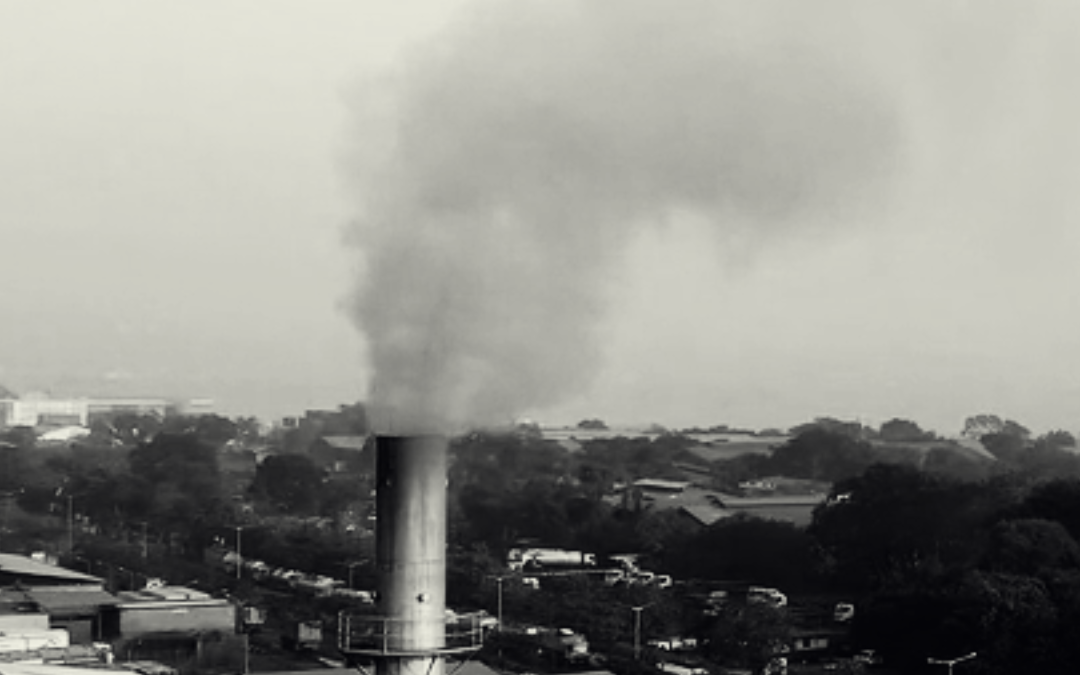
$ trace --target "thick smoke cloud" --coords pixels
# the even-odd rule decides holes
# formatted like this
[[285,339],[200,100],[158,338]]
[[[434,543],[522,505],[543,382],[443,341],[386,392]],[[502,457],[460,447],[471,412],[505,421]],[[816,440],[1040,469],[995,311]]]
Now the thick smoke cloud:
[[906,144],[894,76],[883,65],[862,59],[871,41],[862,29],[876,18],[830,10],[819,16],[798,4],[633,1],[545,2],[471,4],[456,23],[392,74],[366,84],[355,105],[359,139],[348,180],[361,206],[349,238],[363,254],[363,270],[348,309],[366,338],[372,367],[371,396],[382,432],[507,421],[523,410],[549,406],[586,387],[604,361],[597,333],[624,251],[639,231],[688,214],[714,224],[720,242],[728,236],[768,239],[794,232],[815,235],[856,222],[887,201]]

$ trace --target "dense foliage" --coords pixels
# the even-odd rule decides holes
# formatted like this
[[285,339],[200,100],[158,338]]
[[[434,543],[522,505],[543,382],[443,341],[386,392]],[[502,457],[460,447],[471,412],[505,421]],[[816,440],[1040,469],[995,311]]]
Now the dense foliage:
[[[965,422],[966,442],[946,441],[906,420],[889,420],[878,429],[824,418],[768,440],[773,450],[708,462],[691,436],[664,432],[650,438],[593,437],[562,443],[546,440],[532,427],[505,433],[474,433],[455,439],[451,445],[449,591],[453,606],[504,610],[507,617],[578,628],[596,641],[625,646],[633,637],[635,618],[646,636],[692,633],[709,638],[713,657],[759,665],[771,641],[784,639],[785,624],[766,612],[724,612],[706,621],[683,611],[694,603],[690,587],[668,592],[552,578],[537,592],[505,569],[506,550],[523,541],[590,551],[600,557],[638,551],[652,570],[703,583],[738,580],[783,588],[788,594],[830,592],[856,601],[855,640],[901,663],[924,664],[927,656],[947,657],[978,650],[967,673],[1064,672],[1080,660],[1080,466],[1075,437],[1060,430],[1036,437],[1017,422],[980,414]],[[242,543],[244,553],[281,566],[352,579],[359,588],[374,584],[370,533],[363,527],[370,508],[370,461],[347,462],[332,471],[312,448],[328,432],[346,435],[367,430],[362,407],[344,406],[339,412],[308,418],[274,437],[262,437],[249,421],[216,417],[165,420],[133,415],[96,423],[91,437],[70,448],[37,447],[28,430],[7,430],[0,440],[0,482],[5,550],[65,550],[73,543],[79,557],[113,561],[108,574],[154,564],[176,566],[176,576],[193,575],[207,549],[227,550]],[[735,491],[743,480],[780,476],[828,482],[833,488],[809,528],[737,516],[703,528],[676,513],[620,496],[619,488],[639,478],[688,479],[720,491]]]

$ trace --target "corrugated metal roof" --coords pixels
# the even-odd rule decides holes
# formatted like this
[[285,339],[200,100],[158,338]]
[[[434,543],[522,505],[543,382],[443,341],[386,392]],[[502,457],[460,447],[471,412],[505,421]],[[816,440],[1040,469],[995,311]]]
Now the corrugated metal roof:
[[499,671],[493,669],[479,661],[470,660],[463,662],[447,662],[446,667],[446,671],[455,675],[498,675]]
[[[348,668],[316,668],[311,669],[288,671],[273,671],[273,675],[357,675],[357,670]],[[450,671],[449,666],[446,671]],[[85,673],[80,675],[86,675]]]
[[39,605],[42,609],[51,614],[76,613],[92,613],[102,606],[113,606],[118,604],[118,599],[111,594],[102,590],[64,589],[59,590],[47,589],[31,589],[23,592],[28,598]]
[[88,575],[57,566],[39,562],[24,556],[0,553],[0,574],[18,576],[41,577],[71,581],[82,581],[88,583],[104,583],[101,578]]
[[733,512],[727,511],[710,506],[702,505],[681,506],[681,510],[690,516],[696,521],[705,526],[709,526],[718,521],[735,515]]
[[110,668],[104,668],[96,667],[91,670],[84,666],[71,666],[41,663],[21,662],[13,663],[0,663],[0,675],[88,675],[88,673],[112,673],[123,672],[118,667]]
[[660,479],[643,478],[635,481],[633,485],[642,489],[655,489],[667,491],[680,491],[684,490],[690,486],[690,481],[679,481]]

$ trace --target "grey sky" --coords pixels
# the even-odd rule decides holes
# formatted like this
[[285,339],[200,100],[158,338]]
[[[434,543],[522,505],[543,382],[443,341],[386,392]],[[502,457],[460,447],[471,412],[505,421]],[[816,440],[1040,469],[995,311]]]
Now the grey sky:
[[[372,136],[356,106],[379,81],[430,81],[426,67],[443,53],[469,55],[459,38],[507,34],[506,12],[447,2],[0,2],[0,250],[1,382],[17,389],[49,388],[61,394],[133,393],[213,396],[230,412],[279,415],[360,398],[369,382],[360,335],[341,309],[363,250],[342,245],[342,230],[357,214],[351,166]],[[753,73],[788,48],[837,64],[876,92],[896,122],[895,146],[886,187],[854,212],[815,211],[793,227],[715,227],[715,212],[666,210],[657,223],[634,231],[601,282],[597,377],[526,415],[568,423],[593,414],[613,421],[784,426],[823,414],[874,421],[907,416],[947,434],[959,428],[965,415],[991,411],[1039,428],[1077,428],[1080,362],[1077,164],[1077,13],[1068,3],[827,3],[729,5],[707,17],[725,19],[714,37]],[[643,46],[662,44],[657,74],[678,52],[680,17],[673,11],[651,33],[653,2],[597,2],[587,21],[612,15],[611,44],[633,33]],[[525,36],[530,17],[544,18],[551,32],[579,26],[568,3],[553,3],[567,15],[540,15],[537,3],[520,3]],[[485,46],[514,65],[514,42],[492,38]],[[651,83],[647,54],[634,64],[640,82]],[[685,47],[715,57],[715,45]]]

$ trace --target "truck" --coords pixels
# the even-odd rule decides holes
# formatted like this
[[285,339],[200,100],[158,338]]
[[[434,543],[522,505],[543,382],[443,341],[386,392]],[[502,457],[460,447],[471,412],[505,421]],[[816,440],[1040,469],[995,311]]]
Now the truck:
[[595,656],[589,652],[589,644],[585,636],[568,628],[562,628],[515,626],[511,625],[492,634],[489,639],[501,653],[520,663],[528,665],[535,669],[529,672],[537,672],[562,671],[567,665],[578,666],[590,663]]
[[589,658],[589,645],[585,636],[568,628],[551,629],[535,628],[526,629],[526,635],[541,648],[556,655],[567,662],[572,663],[586,662]]
[[529,568],[580,568],[596,566],[596,558],[594,554],[573,550],[541,548],[527,548],[525,549],[511,549],[508,555],[508,566],[510,570],[519,571]]
[[315,620],[307,620],[291,623],[289,632],[281,636],[282,646],[293,651],[315,651],[322,645],[323,634],[321,621]]

